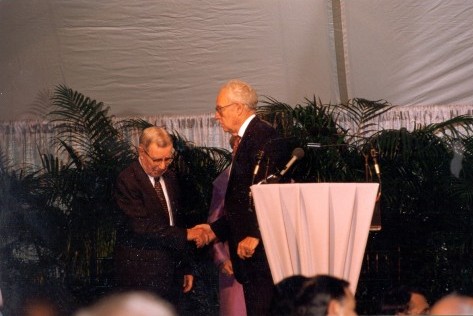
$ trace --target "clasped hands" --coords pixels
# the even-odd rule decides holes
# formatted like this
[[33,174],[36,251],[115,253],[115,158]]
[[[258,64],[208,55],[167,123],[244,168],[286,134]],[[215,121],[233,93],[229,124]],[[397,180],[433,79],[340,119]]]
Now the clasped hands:
[[209,224],[200,224],[193,227],[194,228],[187,229],[187,240],[191,240],[195,242],[197,247],[198,248],[202,248],[203,246],[208,245],[208,244],[216,239],[216,235],[215,234],[212,230]]
[[[208,244],[216,239],[216,235],[212,230],[209,224],[199,224],[187,230],[187,240],[193,240],[196,244],[197,248],[201,248]],[[254,237],[247,236],[242,240],[238,243],[237,250],[237,254],[242,260],[252,257],[259,243],[259,239]]]
[[247,236],[242,240],[239,243],[237,247],[237,254],[240,258],[244,260],[252,257],[255,251],[255,250],[259,243],[259,239],[254,237]]

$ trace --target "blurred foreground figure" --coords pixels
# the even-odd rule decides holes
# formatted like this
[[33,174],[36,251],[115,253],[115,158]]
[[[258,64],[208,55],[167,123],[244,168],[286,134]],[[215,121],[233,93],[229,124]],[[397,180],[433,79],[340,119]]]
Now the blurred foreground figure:
[[20,315],[25,316],[59,316],[60,313],[57,306],[51,301],[46,299],[34,298],[35,299],[30,299],[24,302],[24,306],[21,307],[21,311]]
[[430,315],[473,315],[473,297],[452,294],[442,298],[437,302],[433,305]]
[[341,316],[356,316],[356,302],[353,294],[349,288],[349,283],[342,279],[327,275],[320,275],[310,278],[296,275],[283,280],[276,285],[271,308],[271,315],[312,316],[330,316],[334,315]]
[[292,275],[294,276],[287,277],[275,285],[271,304],[270,313],[271,316],[282,316],[291,315],[295,314],[295,309],[296,299],[305,284],[310,278],[300,275]]
[[380,311],[380,315],[424,315],[428,314],[429,310],[429,304],[425,294],[422,290],[416,288],[412,288],[405,286],[399,286],[392,289],[385,293]]
[[79,311],[75,316],[178,316],[171,304],[150,293],[144,292],[127,292],[129,293],[116,294],[106,297],[90,307]]

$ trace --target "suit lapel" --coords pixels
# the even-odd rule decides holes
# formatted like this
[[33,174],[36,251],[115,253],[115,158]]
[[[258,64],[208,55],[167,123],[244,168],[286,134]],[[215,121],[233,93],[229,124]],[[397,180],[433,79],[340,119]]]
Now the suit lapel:
[[259,118],[258,117],[254,117],[250,122],[247,127],[245,131],[243,136],[240,141],[239,146],[234,159],[237,160],[241,153],[245,151],[246,149],[245,147],[247,146],[248,138],[251,137],[253,130],[259,120]]
[[[247,150],[248,144],[248,140],[251,136],[256,125],[259,120],[260,119],[256,116],[251,120],[246,129],[243,136],[240,141],[238,149],[233,159],[234,163],[238,163],[239,159],[240,160]],[[232,167],[229,178],[229,182],[231,181],[234,176],[234,168]]]

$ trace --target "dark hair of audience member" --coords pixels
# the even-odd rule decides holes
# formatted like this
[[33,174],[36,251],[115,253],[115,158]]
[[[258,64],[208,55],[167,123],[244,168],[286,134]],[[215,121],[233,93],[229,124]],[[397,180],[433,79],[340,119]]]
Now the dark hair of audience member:
[[342,279],[327,275],[319,275],[309,278],[299,275],[294,275],[283,280],[276,285],[270,311],[270,315],[275,316],[292,315],[305,316],[309,316],[327,315],[329,305],[332,300],[336,300],[342,302],[346,297],[347,293],[346,291],[349,287],[349,283]]
[[300,293],[296,299],[295,305],[296,305],[295,315],[327,315],[328,306],[331,300],[342,301],[346,296],[346,290],[349,286],[349,283],[345,280],[326,275],[318,275],[304,283]]
[[379,313],[383,315],[391,315],[404,314],[409,311],[409,305],[411,298],[411,293],[417,293],[422,295],[426,297],[425,293],[422,289],[415,287],[410,287],[405,285],[401,285],[390,289],[385,293],[381,302]]
[[291,315],[295,307],[295,298],[298,294],[302,288],[304,283],[310,279],[301,275],[293,275],[295,276],[288,277],[284,279],[275,285],[274,292],[271,304],[270,311],[270,315],[277,316],[282,316]]

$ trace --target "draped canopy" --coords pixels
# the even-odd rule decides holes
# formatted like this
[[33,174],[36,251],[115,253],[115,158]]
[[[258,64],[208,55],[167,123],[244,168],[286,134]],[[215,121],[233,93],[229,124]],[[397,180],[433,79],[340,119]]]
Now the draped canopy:
[[[240,78],[253,84],[261,96],[268,96],[293,105],[315,96],[325,103],[338,103],[357,97],[373,100],[383,99],[399,107],[380,118],[380,127],[412,127],[416,124],[436,122],[464,113],[470,114],[473,107],[473,2],[468,0],[432,1],[402,0],[302,0],[178,1],[70,0],[0,0],[0,122],[0,139],[8,151],[17,151],[19,142],[33,152],[38,142],[25,144],[23,138],[28,138],[42,123],[27,121],[34,118],[30,108],[44,104],[45,96],[61,83],[109,106],[112,114],[119,116],[158,117],[166,123],[176,119],[204,121],[205,130],[190,132],[190,140],[203,145],[226,146],[226,140],[210,117],[218,88],[228,79]],[[197,122],[195,130],[203,125]],[[26,154],[18,153],[10,157]]]
[[473,102],[473,13],[473,2],[466,0],[442,1],[392,0],[388,1],[368,0],[308,0],[174,1],[74,0],[70,1],[52,0],[0,0],[0,120],[26,119],[28,109],[44,91],[62,83],[110,106],[115,115],[163,115],[202,114],[211,112],[218,87],[229,78],[241,78],[253,84],[260,93],[290,104],[302,103],[305,97],[317,96],[324,102],[340,102],[347,98],[384,99],[399,106],[471,106]]

